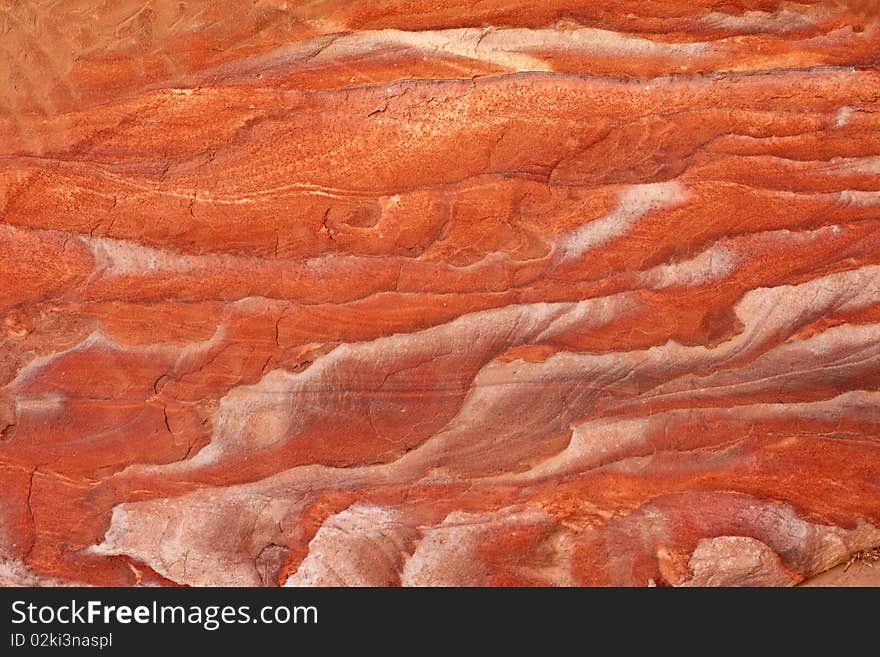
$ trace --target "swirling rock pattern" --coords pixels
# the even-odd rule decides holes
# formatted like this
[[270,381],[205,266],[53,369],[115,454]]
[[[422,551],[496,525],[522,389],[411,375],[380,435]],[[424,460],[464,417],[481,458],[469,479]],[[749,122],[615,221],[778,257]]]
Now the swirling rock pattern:
[[793,585],[880,544],[880,26],[877,0],[698,0],[645,3],[632,0],[342,1],[3,0],[0,14],[0,580],[11,585]]

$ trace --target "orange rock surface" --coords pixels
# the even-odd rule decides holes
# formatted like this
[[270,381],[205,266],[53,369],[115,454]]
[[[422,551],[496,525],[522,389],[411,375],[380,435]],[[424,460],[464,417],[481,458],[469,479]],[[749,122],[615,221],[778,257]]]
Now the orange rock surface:
[[0,1],[0,582],[9,585],[794,585],[880,545],[880,1],[745,0],[428,2],[424,0]]

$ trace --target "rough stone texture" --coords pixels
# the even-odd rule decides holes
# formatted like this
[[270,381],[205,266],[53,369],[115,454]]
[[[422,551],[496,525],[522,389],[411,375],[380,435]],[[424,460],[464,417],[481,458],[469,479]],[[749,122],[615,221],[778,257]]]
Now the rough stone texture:
[[880,37],[878,1],[636,0],[341,1],[0,0],[0,580],[6,584],[369,585],[791,585],[880,544]]

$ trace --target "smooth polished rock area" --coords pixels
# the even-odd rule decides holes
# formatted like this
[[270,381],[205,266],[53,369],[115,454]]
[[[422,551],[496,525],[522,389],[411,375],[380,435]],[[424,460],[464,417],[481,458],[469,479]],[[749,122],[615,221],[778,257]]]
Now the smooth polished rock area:
[[[707,586],[799,584],[880,543],[880,1],[595,1],[245,0],[0,0],[0,582],[7,585],[546,585]],[[823,583],[877,583],[871,569],[860,565]]]

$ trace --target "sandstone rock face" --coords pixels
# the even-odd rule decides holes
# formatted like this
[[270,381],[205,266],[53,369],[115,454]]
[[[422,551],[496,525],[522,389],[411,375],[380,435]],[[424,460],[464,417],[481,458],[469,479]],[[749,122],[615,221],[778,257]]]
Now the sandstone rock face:
[[0,11],[0,581],[12,585],[793,585],[880,544],[880,28],[877,0],[682,2],[341,0],[3,1]]

